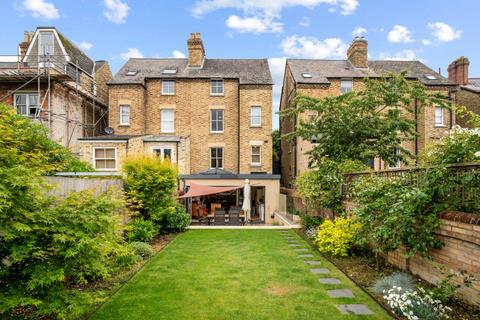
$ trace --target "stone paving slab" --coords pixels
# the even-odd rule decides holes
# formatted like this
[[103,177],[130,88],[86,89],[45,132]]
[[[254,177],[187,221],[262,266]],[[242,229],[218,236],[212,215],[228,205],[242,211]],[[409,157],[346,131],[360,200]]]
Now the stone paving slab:
[[310,265],[319,265],[322,263],[319,261],[315,261],[315,260],[313,261],[305,261],[304,260],[305,264]]
[[287,242],[292,243],[294,242],[298,242],[298,240],[296,239],[291,239],[287,240]]
[[368,306],[361,304],[342,304],[344,305],[339,305],[337,306],[341,313],[344,314],[367,315],[370,315],[374,313],[368,308]]
[[293,244],[288,244],[288,246],[293,247],[300,247],[301,245],[297,243],[291,243]]
[[307,252],[310,250],[306,248],[297,248],[299,249],[294,249],[295,252]]
[[301,254],[297,256],[300,258],[314,257],[313,256],[313,254]]
[[329,274],[330,272],[330,270],[326,268],[318,268],[314,269],[310,269],[310,272],[314,274]]
[[320,283],[325,284],[341,284],[341,280],[336,278],[320,278],[319,281]]
[[335,290],[328,290],[327,292],[330,297],[335,298],[353,298],[355,297],[351,289],[337,289]]

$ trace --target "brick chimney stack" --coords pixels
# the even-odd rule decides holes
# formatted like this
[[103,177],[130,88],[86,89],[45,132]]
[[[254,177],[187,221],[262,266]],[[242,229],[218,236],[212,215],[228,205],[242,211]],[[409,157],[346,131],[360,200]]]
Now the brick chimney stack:
[[355,67],[360,68],[368,68],[368,44],[367,40],[362,37],[355,37],[349,48],[347,52],[347,58]]
[[462,56],[453,61],[448,67],[448,79],[453,82],[457,85],[464,85],[468,84],[468,77],[469,59],[463,56]]
[[188,66],[191,67],[202,67],[205,56],[205,50],[203,44],[203,42],[201,38],[200,33],[192,33],[191,32],[190,37],[187,41],[188,53]]
[[18,53],[20,57],[21,58],[23,58],[25,56],[29,46],[35,32],[25,31],[23,41],[19,43],[18,48]]

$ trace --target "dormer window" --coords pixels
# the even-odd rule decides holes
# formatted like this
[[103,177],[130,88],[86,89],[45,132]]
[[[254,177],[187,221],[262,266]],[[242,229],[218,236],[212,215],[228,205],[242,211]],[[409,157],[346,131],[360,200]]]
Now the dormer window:
[[49,56],[53,56],[54,54],[54,35],[52,31],[43,31],[39,32],[39,55],[44,56],[44,55]]

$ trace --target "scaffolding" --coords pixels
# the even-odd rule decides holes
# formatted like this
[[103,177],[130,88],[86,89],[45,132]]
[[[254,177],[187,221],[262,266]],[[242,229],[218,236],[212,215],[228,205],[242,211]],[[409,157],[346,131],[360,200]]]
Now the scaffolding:
[[[95,77],[95,66],[91,72],[79,69],[78,61],[72,62],[64,55],[25,55],[21,56],[0,56],[0,84],[12,84],[13,88],[0,96],[0,104],[12,96],[12,105],[16,105],[15,94],[32,85],[36,82],[36,91],[37,95],[36,109],[33,115],[27,114],[32,118],[47,124],[51,139],[53,134],[53,121],[61,121],[65,123],[65,146],[70,146],[72,138],[77,130],[82,130],[82,137],[94,136],[103,133],[97,129],[99,125],[105,127],[107,123],[106,116],[108,112],[107,104],[108,94],[106,87],[98,86]],[[64,113],[53,112],[52,103],[52,92],[57,83],[64,87],[67,96],[61,109]],[[71,106],[76,106],[80,111],[81,119],[76,119],[70,114]],[[74,102],[70,99],[72,92],[74,97]],[[42,83],[44,88],[44,94],[42,98]],[[91,110],[91,116],[89,120],[89,110]]]

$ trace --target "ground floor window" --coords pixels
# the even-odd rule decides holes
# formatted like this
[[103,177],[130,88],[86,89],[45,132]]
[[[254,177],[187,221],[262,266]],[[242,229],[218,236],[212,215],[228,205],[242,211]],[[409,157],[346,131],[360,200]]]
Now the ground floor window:
[[110,147],[98,147],[94,148],[94,165],[95,169],[100,170],[116,170],[116,148]]
[[167,147],[154,147],[153,149],[152,147],[152,152],[163,161],[164,160],[174,161],[173,160],[173,148]]
[[[393,163],[389,163],[388,166],[389,169],[396,169],[400,168],[401,164],[400,160],[398,160]],[[397,156],[401,155],[400,154],[400,149],[398,148],[394,148],[392,152]]]

